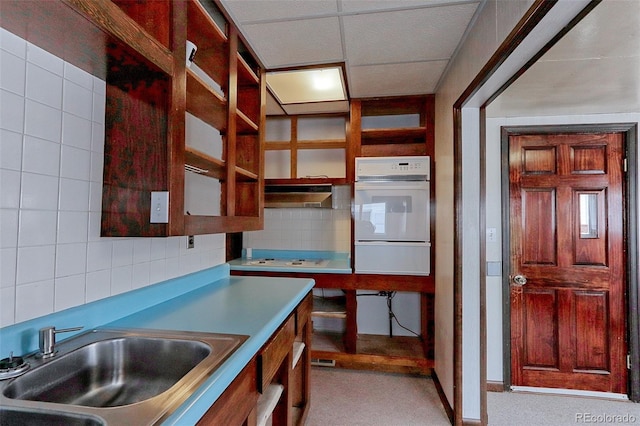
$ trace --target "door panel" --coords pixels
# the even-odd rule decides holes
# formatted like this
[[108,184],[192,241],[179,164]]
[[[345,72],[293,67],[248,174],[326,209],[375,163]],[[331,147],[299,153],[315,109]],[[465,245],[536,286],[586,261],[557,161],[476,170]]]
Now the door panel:
[[524,335],[526,351],[525,366],[537,368],[550,368],[559,369],[558,350],[559,348],[557,322],[557,302],[556,291],[552,290],[540,290],[538,291],[530,291],[523,295],[525,324]]
[[576,344],[576,363],[575,368],[582,371],[597,370],[601,372],[610,370],[608,355],[609,351],[607,338],[609,326],[607,293],[602,291],[598,292],[593,291],[587,292],[576,291],[574,295],[575,311],[575,319],[574,323],[576,327],[576,342],[582,342],[582,344]]
[[511,308],[512,384],[520,386],[547,387],[626,393],[627,374],[626,361],[625,296],[622,165],[623,139],[620,133],[602,134],[548,134],[512,135],[509,139],[510,187],[511,274],[526,276],[526,284],[511,282]]
[[524,240],[523,252],[523,263],[532,265],[551,264],[556,264],[556,235],[555,200],[556,198],[554,189],[546,189],[524,188],[522,192]]

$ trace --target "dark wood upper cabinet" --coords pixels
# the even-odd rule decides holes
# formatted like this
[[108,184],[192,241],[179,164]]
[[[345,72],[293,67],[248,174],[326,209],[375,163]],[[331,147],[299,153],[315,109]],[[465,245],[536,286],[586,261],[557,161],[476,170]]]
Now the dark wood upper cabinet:
[[[106,81],[105,155],[101,236],[166,236],[234,232],[261,229],[263,225],[263,135],[266,85],[262,68],[246,46],[234,25],[213,0],[201,0],[140,2],[121,0],[54,0],[45,2],[3,1],[0,23],[3,27],[88,72]],[[169,223],[150,223],[151,191],[169,191]],[[215,137],[192,144],[186,137],[188,116],[206,124]],[[213,211],[189,212],[188,197],[213,200]],[[193,42],[198,48],[192,67],[186,65],[186,40]],[[198,182],[196,190],[204,192],[200,198],[188,185],[194,180]],[[201,149],[209,144],[219,144],[215,149]]]

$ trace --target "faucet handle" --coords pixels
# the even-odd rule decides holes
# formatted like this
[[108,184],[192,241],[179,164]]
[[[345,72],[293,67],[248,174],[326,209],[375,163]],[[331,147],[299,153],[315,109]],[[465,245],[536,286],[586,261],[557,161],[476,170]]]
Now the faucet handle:
[[59,333],[77,331],[81,330],[84,327],[76,327],[56,330],[55,326],[50,326],[39,329],[39,343],[40,355],[44,358],[50,357],[55,355],[55,347],[56,341],[55,334]]

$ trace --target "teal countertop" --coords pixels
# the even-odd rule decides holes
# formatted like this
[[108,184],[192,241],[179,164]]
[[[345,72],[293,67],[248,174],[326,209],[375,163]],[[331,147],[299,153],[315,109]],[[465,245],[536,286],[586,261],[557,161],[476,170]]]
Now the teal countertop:
[[288,250],[252,249],[251,259],[261,259],[265,258],[280,259],[324,259],[328,260],[328,265],[320,267],[308,267],[278,266],[270,266],[246,264],[250,259],[247,256],[247,250],[243,248],[243,257],[228,262],[232,271],[240,271],[288,272],[303,273],[352,274],[349,253],[328,251]]
[[0,329],[1,351],[25,354],[37,350],[37,329],[49,325],[54,325],[59,328],[83,325],[85,330],[96,328],[134,328],[224,333],[248,335],[248,339],[176,410],[164,421],[163,425],[176,425],[195,424],[224,391],[227,387],[313,287],[315,281],[304,278],[256,277],[229,276],[229,264],[220,266],[137,290]]

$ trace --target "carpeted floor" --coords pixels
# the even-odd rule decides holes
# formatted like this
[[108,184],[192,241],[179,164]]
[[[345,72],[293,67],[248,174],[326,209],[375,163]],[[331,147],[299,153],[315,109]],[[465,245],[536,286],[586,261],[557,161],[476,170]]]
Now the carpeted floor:
[[559,395],[545,395],[528,393],[506,392],[498,393],[490,391],[487,395],[488,425],[493,426],[573,426],[583,424],[595,424],[608,425],[623,424],[640,425],[640,404],[627,401],[618,401],[585,397],[578,397]]
[[[432,380],[424,377],[320,367],[313,367],[311,373],[311,406],[306,426],[429,426],[450,425]],[[583,424],[601,424],[612,425],[623,424],[640,425],[640,403],[558,395],[545,395],[529,393],[505,392],[501,393],[489,392],[487,397],[489,426],[573,426]]]
[[450,425],[432,380],[425,377],[320,367],[313,367],[311,373],[311,406],[306,426],[355,426],[359,425],[376,426],[411,426],[426,425],[431,426]]

